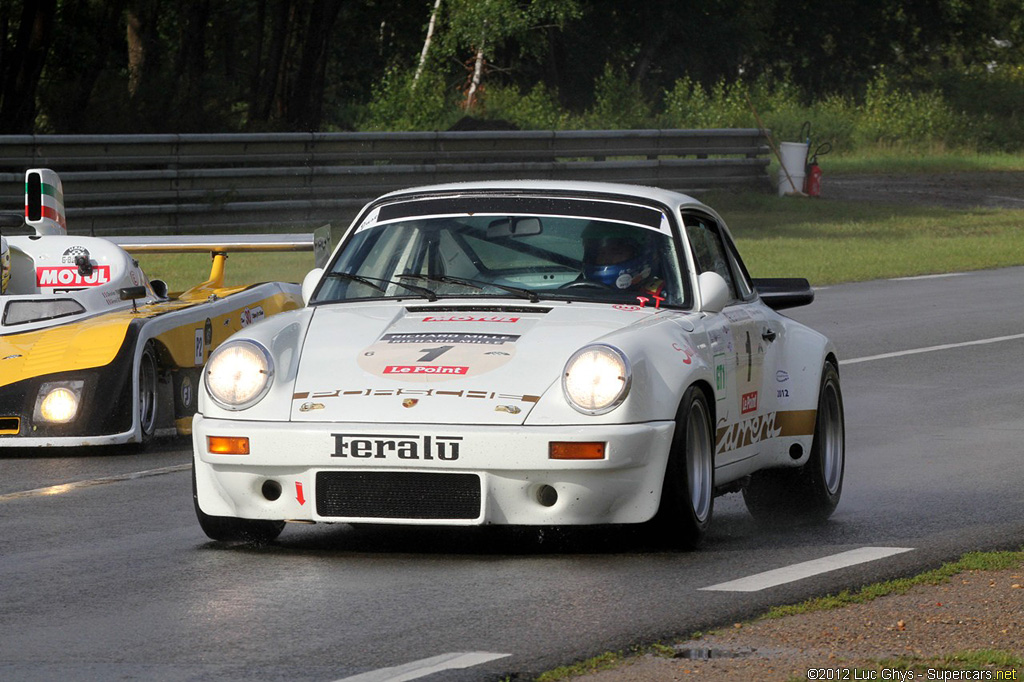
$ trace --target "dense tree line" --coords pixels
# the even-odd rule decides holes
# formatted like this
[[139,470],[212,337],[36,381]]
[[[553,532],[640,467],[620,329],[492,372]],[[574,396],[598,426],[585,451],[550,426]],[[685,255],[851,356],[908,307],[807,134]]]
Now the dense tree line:
[[[542,91],[569,113],[593,109],[609,72],[626,82],[635,97],[657,100],[683,80],[711,89],[716,83],[786,81],[806,100],[860,96],[881,71],[906,83],[933,87],[949,74],[981,73],[995,65],[1024,68],[1024,3],[1020,0],[651,0],[641,3],[606,0],[41,0],[0,0],[0,133],[92,133],[346,130],[403,125],[393,106],[424,111],[431,100],[481,116],[486,112],[488,88],[525,93]],[[381,106],[389,97],[398,105]]]

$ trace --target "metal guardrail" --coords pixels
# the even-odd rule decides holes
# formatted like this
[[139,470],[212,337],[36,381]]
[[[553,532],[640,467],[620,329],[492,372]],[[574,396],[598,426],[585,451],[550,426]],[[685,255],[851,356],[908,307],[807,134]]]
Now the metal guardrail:
[[70,233],[95,235],[303,230],[328,222],[345,227],[364,203],[387,191],[421,184],[507,178],[611,181],[650,185],[693,193],[709,189],[738,188],[771,191],[767,140],[757,129],[714,129],[706,130],[503,131],[379,133],[307,133],[198,135],[0,136],[0,209],[16,209],[23,201],[23,170],[33,167],[49,167],[61,174]]

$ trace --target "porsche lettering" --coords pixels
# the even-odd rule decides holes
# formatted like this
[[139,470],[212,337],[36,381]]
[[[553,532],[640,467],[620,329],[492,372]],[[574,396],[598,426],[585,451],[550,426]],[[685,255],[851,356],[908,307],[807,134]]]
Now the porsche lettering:
[[463,438],[458,436],[406,436],[366,434],[348,434],[336,433],[332,435],[335,441],[335,450],[331,457],[362,459],[387,459],[393,457],[402,460],[429,460],[454,461],[459,459],[460,445]]

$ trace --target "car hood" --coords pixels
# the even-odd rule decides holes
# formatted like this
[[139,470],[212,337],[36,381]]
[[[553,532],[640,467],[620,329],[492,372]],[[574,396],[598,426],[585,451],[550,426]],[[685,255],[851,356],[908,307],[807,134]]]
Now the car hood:
[[547,390],[557,390],[566,360],[580,347],[652,316],[656,310],[631,306],[553,303],[549,306],[482,307],[375,305],[317,306],[308,326],[295,379],[290,418],[294,421],[330,421],[376,423],[429,423],[522,424]]

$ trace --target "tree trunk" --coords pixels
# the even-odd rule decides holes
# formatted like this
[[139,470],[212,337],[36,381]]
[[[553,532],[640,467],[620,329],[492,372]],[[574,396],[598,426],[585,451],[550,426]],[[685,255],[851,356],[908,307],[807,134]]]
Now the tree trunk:
[[474,67],[464,105],[465,111],[470,112],[476,108],[476,100],[481,87],[483,72],[484,61],[483,41],[481,41],[481,46],[477,51],[474,60]]
[[432,41],[436,23],[441,3],[441,0],[436,0],[431,15],[428,25],[428,29],[417,68],[415,72],[413,82],[416,83],[422,74]]
[[292,129],[305,130],[316,130],[319,126],[322,115],[322,108],[328,52],[333,26],[337,19],[341,5],[341,0],[318,0],[313,6],[310,13],[308,26],[305,36],[302,58],[290,94],[286,119]]
[[33,132],[36,114],[36,93],[54,29],[57,0],[39,0],[24,3],[15,44],[3,67],[2,80],[0,84],[0,133],[11,134],[27,134]]

